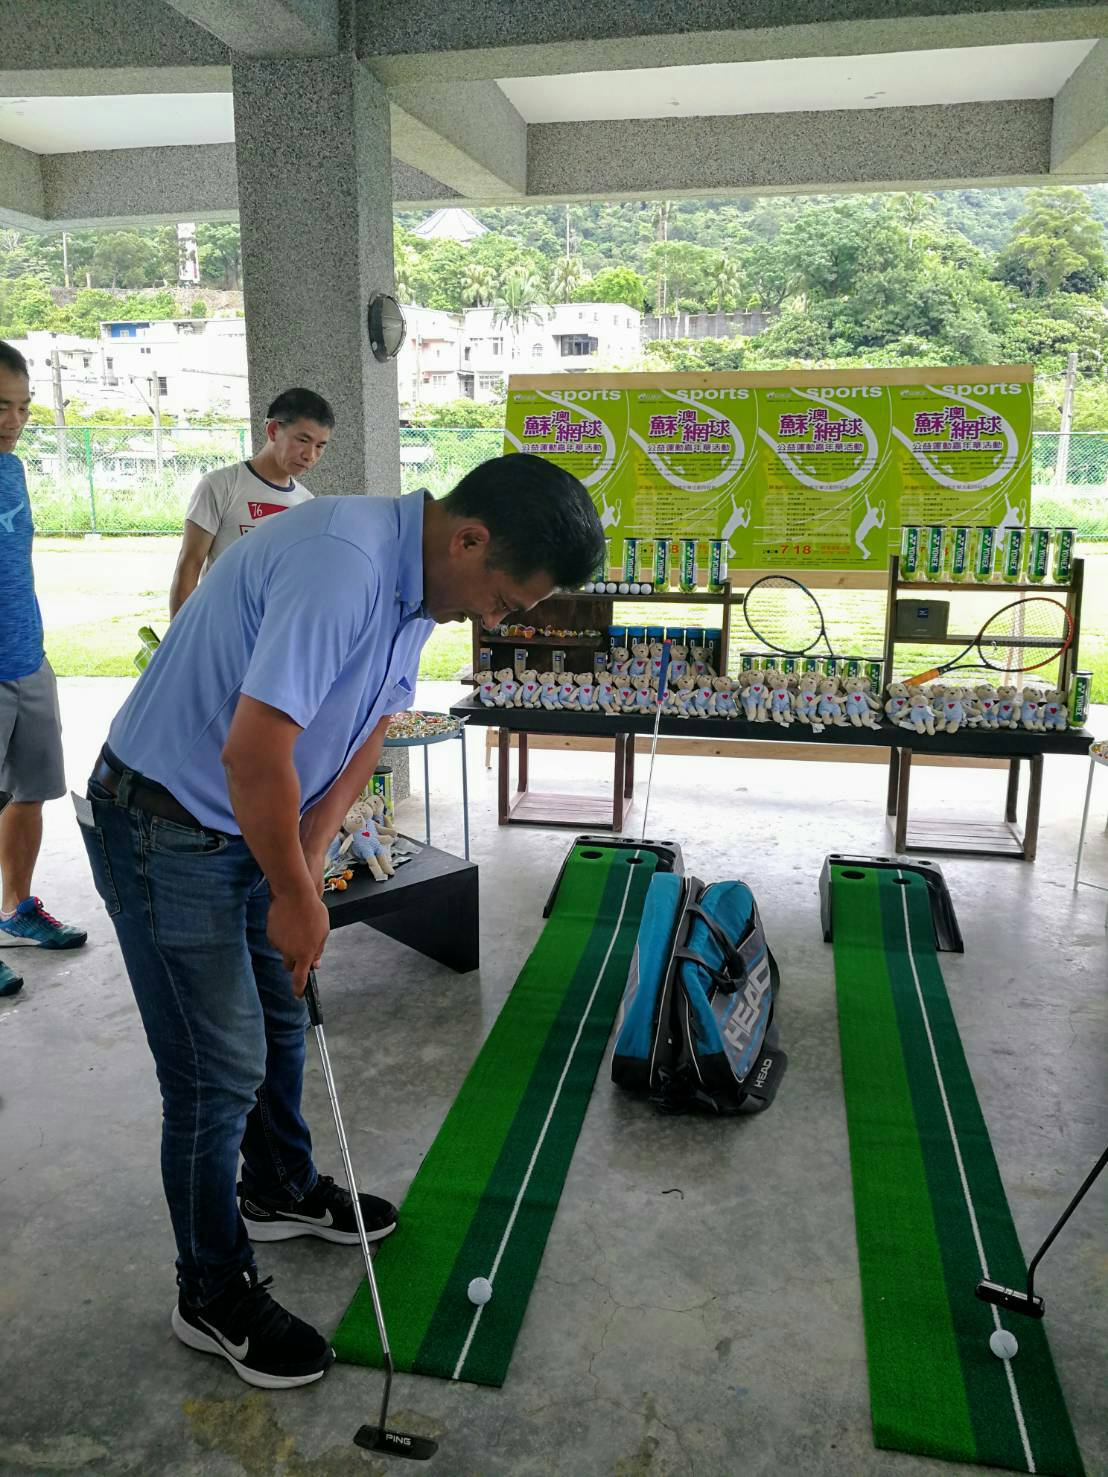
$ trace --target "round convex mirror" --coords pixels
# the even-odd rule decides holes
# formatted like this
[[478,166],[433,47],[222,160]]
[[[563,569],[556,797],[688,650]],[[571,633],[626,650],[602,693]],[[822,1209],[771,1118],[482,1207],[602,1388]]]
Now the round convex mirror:
[[368,311],[368,330],[371,350],[378,361],[387,362],[398,354],[406,335],[406,321],[403,311],[395,298],[387,294],[377,294],[371,300]]

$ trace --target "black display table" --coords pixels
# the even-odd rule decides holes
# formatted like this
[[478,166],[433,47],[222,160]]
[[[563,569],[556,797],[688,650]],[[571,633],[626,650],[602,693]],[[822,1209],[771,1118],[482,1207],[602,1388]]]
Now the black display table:
[[361,922],[458,972],[468,972],[479,968],[479,929],[478,866],[419,842],[420,851],[385,882],[374,881],[366,867],[357,867],[345,891],[329,891],[325,896],[332,929]]
[[[775,742],[779,744],[856,745],[890,750],[887,808],[897,851],[941,852],[1035,860],[1044,756],[1052,754],[1086,755],[1093,736],[1083,729],[1049,733],[1015,730],[961,729],[957,734],[921,734],[884,723],[877,728],[831,727],[816,735],[803,724],[751,723],[743,719],[680,718],[663,716],[659,728],[663,736]],[[626,806],[633,796],[635,738],[641,734],[648,739],[653,730],[653,715],[487,707],[474,695],[452,706],[451,714],[474,725],[499,729],[499,823],[622,829]],[[1003,819],[994,824],[971,823],[960,818],[919,821],[909,829],[908,812],[912,757],[916,753],[1008,760],[1008,780]],[[529,791],[526,737],[530,734],[611,738],[615,756],[612,805],[568,796],[541,796]],[[1026,762],[1031,773],[1023,828],[1017,822],[1020,764]],[[519,776],[515,798],[510,795],[510,733],[519,734]],[[597,817],[596,807],[602,803],[605,814]]]

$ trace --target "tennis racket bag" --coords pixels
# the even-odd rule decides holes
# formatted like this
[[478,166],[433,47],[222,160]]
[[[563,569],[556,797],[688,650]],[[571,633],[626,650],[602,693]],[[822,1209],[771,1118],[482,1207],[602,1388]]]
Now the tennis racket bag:
[[757,1112],[770,1106],[788,1060],[777,1044],[774,1010],[780,975],[765,938],[751,889],[739,880],[705,884],[694,877],[660,872],[651,879],[623,999],[613,1061],[613,1081],[627,1089],[649,1092],[657,1105],[671,1112],[701,1108],[721,1113]]

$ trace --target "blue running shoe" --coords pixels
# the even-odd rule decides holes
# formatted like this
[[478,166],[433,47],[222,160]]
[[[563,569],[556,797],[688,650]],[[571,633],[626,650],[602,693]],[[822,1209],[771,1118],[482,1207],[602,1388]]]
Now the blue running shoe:
[[30,946],[58,950],[81,947],[87,940],[87,933],[63,924],[45,910],[39,898],[31,897],[22,901],[11,916],[0,916],[0,947]]
[[0,962],[0,998],[12,996],[20,991],[24,981],[2,962]]

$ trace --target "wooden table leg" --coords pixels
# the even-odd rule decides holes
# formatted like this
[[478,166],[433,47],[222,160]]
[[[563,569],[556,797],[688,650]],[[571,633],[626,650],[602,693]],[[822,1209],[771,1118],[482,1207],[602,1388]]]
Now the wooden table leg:
[[626,758],[627,733],[618,733],[614,739],[613,813],[613,832],[618,835],[622,832],[624,811],[624,791],[627,759]]
[[911,748],[905,748],[899,751],[899,768],[895,815],[896,819],[894,846],[898,854],[906,849],[912,752]]
[[627,737],[624,795],[629,802],[633,797],[634,789],[635,754],[636,747],[635,736],[632,732]]
[[517,791],[522,793],[527,791],[529,780],[529,764],[528,735],[525,730],[518,733],[518,768]]
[[1009,762],[1009,770],[1005,812],[1005,819],[1011,823],[1017,822],[1018,812],[1018,800],[1020,771],[1020,758],[1011,758]]
[[895,747],[890,748],[887,802],[887,814],[894,817],[897,812],[897,793],[899,774],[899,764],[900,750]]
[[1030,774],[1026,821],[1024,836],[1024,859],[1030,862],[1036,859],[1044,761],[1042,753],[1030,757]]
[[504,825],[508,823],[510,811],[509,802],[511,739],[511,731],[503,727],[497,730],[498,740],[497,744],[498,752],[498,825]]

